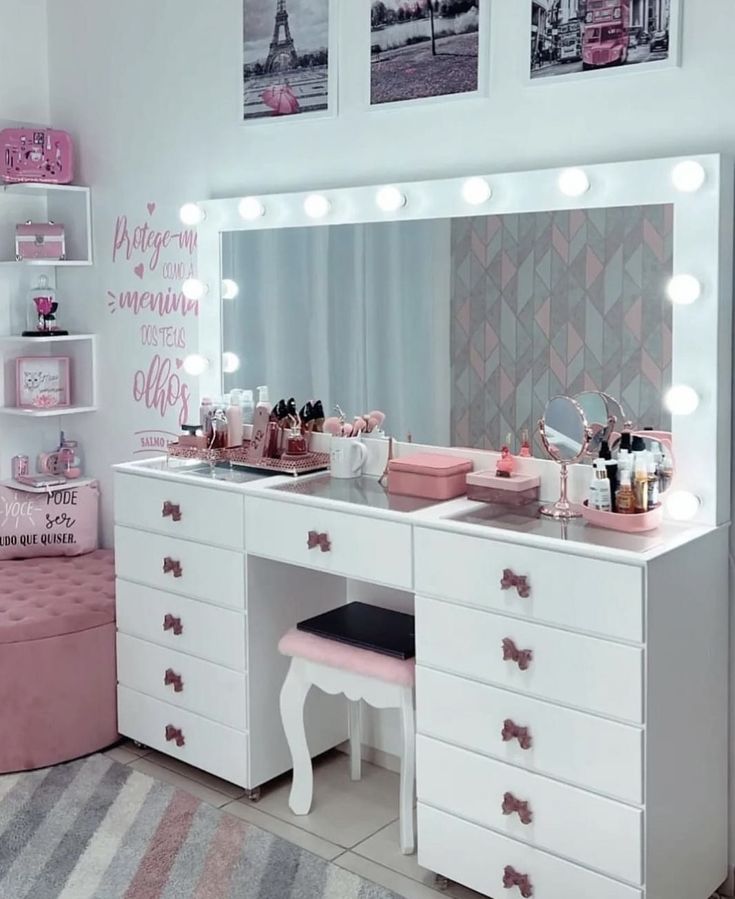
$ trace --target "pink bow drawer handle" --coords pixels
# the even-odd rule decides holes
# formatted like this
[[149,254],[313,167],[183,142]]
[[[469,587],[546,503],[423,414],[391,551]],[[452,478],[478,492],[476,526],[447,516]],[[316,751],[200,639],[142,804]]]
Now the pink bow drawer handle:
[[312,529],[308,534],[307,545],[309,550],[319,548],[322,553],[330,552],[332,547],[331,541],[327,533],[320,533]]
[[519,597],[524,598],[530,597],[531,589],[529,581],[527,576],[520,576],[515,574],[511,568],[504,569],[502,578],[500,584],[502,590],[516,589]]
[[166,670],[164,678],[164,686],[174,686],[174,692],[179,693],[183,692],[184,688],[183,680],[181,675],[174,672],[172,668]]
[[176,617],[169,613],[164,615],[163,628],[164,632],[173,631],[174,636],[181,636],[183,632],[183,625],[180,617]]
[[163,574],[173,574],[174,578],[181,578],[183,574],[181,563],[167,556],[163,561]]
[[517,886],[521,896],[525,899],[530,899],[533,895],[533,887],[529,875],[520,873],[515,870],[513,866],[507,865],[504,870],[503,883],[504,889],[512,889]]
[[185,738],[181,729],[177,728],[170,724],[165,727],[165,738],[167,742],[175,742],[178,747],[183,747],[185,744]]
[[180,505],[168,501],[164,501],[162,509],[162,518],[170,518],[175,522],[181,522],[182,516]]
[[532,736],[528,727],[518,725],[511,719],[505,719],[501,735],[503,742],[509,742],[516,738],[519,745],[522,750],[526,751],[531,749],[533,743]]
[[503,655],[503,660],[515,662],[521,671],[526,671],[529,667],[533,657],[533,651],[529,649],[520,650],[511,638],[504,638],[502,643]]
[[509,816],[513,814],[518,814],[520,820],[523,825],[530,825],[533,819],[533,815],[528,802],[519,800],[510,792],[505,792],[501,808],[504,816]]

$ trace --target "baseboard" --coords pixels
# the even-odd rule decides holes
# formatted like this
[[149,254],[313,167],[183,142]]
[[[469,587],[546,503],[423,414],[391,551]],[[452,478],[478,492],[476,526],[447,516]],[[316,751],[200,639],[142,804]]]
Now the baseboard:
[[[395,773],[400,773],[400,758],[395,755],[373,747],[363,745],[361,755],[363,760],[378,767],[386,769]],[[349,755],[349,740],[335,747],[342,753]]]

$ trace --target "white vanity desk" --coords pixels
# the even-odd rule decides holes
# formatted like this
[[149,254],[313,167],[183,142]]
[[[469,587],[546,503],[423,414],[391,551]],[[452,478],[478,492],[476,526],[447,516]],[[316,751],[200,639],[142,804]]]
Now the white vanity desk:
[[[421,865],[493,897],[522,895],[522,884],[503,886],[507,867],[530,882],[535,899],[706,899],[727,876],[728,600],[726,527],[666,525],[656,536],[633,537],[572,524],[563,540],[559,523],[482,521],[486,506],[462,500],[436,505],[396,497],[393,509],[308,494],[324,475],[297,481],[269,478],[240,484],[196,477],[161,460],[116,466],[116,559],[118,580],[119,726],[123,734],[251,790],[291,768],[276,701],[288,664],[275,649],[280,636],[298,621],[357,597],[403,608],[415,598],[417,636],[418,850]],[[338,700],[311,694],[306,711],[311,752],[315,755],[347,739],[347,714]],[[500,588],[504,568],[529,578],[530,596]],[[506,792],[528,805],[530,824],[502,811]],[[331,551],[309,550],[306,537],[311,530],[330,535]],[[511,658],[504,659],[503,640],[513,640]]]

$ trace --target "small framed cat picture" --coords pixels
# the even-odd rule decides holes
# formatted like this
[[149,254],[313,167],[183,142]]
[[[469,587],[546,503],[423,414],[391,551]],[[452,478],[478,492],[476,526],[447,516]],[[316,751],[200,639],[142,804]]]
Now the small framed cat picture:
[[70,358],[62,356],[49,356],[47,357],[20,357],[16,359],[17,408],[39,411],[71,406],[70,389]]

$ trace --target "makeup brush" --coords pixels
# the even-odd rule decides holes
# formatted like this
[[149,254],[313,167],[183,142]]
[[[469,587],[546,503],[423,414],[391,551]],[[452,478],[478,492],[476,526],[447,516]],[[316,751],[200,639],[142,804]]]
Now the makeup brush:
[[354,428],[352,424],[346,421],[342,426],[342,437],[350,437],[354,436]]
[[368,425],[366,419],[363,417],[358,417],[354,419],[353,428],[353,436],[358,436],[362,433],[366,431]]
[[374,427],[378,429],[382,428],[382,426],[387,416],[382,412],[378,410],[374,410],[369,413],[368,418],[370,419],[374,419],[376,423]]
[[323,425],[323,432],[331,435],[337,437],[343,436],[343,425],[339,418],[335,417],[326,418]]

